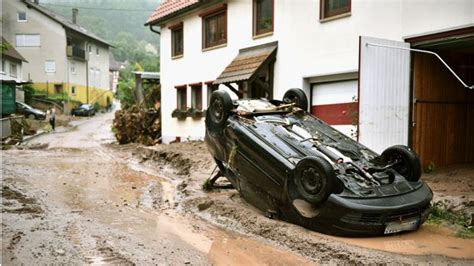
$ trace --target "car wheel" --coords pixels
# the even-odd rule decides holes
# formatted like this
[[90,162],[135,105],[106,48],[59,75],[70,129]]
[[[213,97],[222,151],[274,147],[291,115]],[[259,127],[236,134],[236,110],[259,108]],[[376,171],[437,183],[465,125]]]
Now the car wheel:
[[295,169],[295,181],[296,187],[299,193],[303,198],[305,200],[313,204],[319,204],[325,201],[334,190],[336,182],[336,176],[332,167],[327,161],[319,157],[306,157],[299,161]]
[[303,90],[296,88],[292,88],[294,89],[290,89],[284,94],[283,98],[283,102],[288,104],[289,103],[295,103],[295,106],[300,108],[307,112],[308,108],[308,100]]
[[206,121],[206,125],[211,129],[222,129],[226,124],[228,116],[229,117],[231,109],[233,108],[232,100],[227,92],[218,90],[212,93],[210,99],[210,103],[208,109]]
[[406,180],[411,181],[418,181],[421,176],[421,166],[420,161],[416,154],[409,147],[402,145],[396,145],[388,148],[384,151],[381,155],[382,162],[386,164],[391,163],[398,161],[393,167],[398,173],[405,177]]
[[27,117],[27,118],[32,119],[36,119],[35,115],[33,114],[29,114]]

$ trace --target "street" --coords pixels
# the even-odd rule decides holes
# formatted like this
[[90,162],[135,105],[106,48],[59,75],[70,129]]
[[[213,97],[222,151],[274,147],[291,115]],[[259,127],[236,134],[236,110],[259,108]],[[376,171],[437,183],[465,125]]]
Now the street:
[[2,265],[32,264],[170,264],[174,265],[193,264],[202,265],[245,264],[298,265],[324,263],[379,263],[383,262],[412,263],[434,262],[439,263],[471,264],[473,259],[472,240],[454,237],[451,231],[426,224],[417,232],[385,237],[360,239],[329,237],[288,223],[268,219],[242,200],[236,191],[203,193],[201,186],[214,167],[203,143],[160,145],[151,148],[115,144],[111,128],[113,112],[73,121],[70,128],[59,128],[54,132],[34,138],[18,148],[2,151]]

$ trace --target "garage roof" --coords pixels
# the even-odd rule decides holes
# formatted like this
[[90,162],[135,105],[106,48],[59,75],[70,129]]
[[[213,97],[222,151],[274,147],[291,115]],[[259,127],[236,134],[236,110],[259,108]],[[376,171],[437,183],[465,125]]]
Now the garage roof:
[[234,59],[224,70],[214,82],[213,84],[218,84],[229,83],[246,80],[251,80],[256,73],[275,58],[278,46],[278,42],[274,42],[256,46],[250,47],[239,50],[239,54]]

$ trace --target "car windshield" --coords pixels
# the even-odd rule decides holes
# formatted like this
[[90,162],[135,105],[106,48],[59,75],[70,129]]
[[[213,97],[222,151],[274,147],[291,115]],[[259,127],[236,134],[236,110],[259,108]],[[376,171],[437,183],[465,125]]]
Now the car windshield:
[[87,109],[91,108],[90,107],[90,105],[88,104],[84,104],[80,106],[80,108]]
[[23,103],[17,102],[17,104],[21,107],[25,108],[26,109],[34,109],[32,107],[28,105]]

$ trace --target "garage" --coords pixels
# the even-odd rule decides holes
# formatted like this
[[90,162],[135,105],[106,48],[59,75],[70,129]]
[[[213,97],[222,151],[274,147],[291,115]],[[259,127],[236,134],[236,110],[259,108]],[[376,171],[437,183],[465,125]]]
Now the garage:
[[472,87],[474,83],[474,27],[469,26],[405,38],[404,42],[365,37],[360,38],[359,99],[359,141],[379,153],[386,147],[397,144],[409,145],[419,154],[424,170],[431,170],[437,167],[470,163],[474,163],[474,91]]
[[474,89],[466,88],[474,84],[474,27],[469,27],[419,36],[406,39],[410,44],[412,48],[421,49],[437,53],[453,70],[459,77],[459,79],[445,67],[441,61],[433,55],[422,53],[412,53],[412,72],[413,104],[411,136],[410,141],[413,148],[419,155],[426,170],[441,166],[469,163],[474,163]]
[[357,139],[357,126],[358,112],[357,93],[358,89],[357,72],[351,72],[317,77],[310,79],[311,85],[311,113],[321,119],[346,135],[354,139]]

